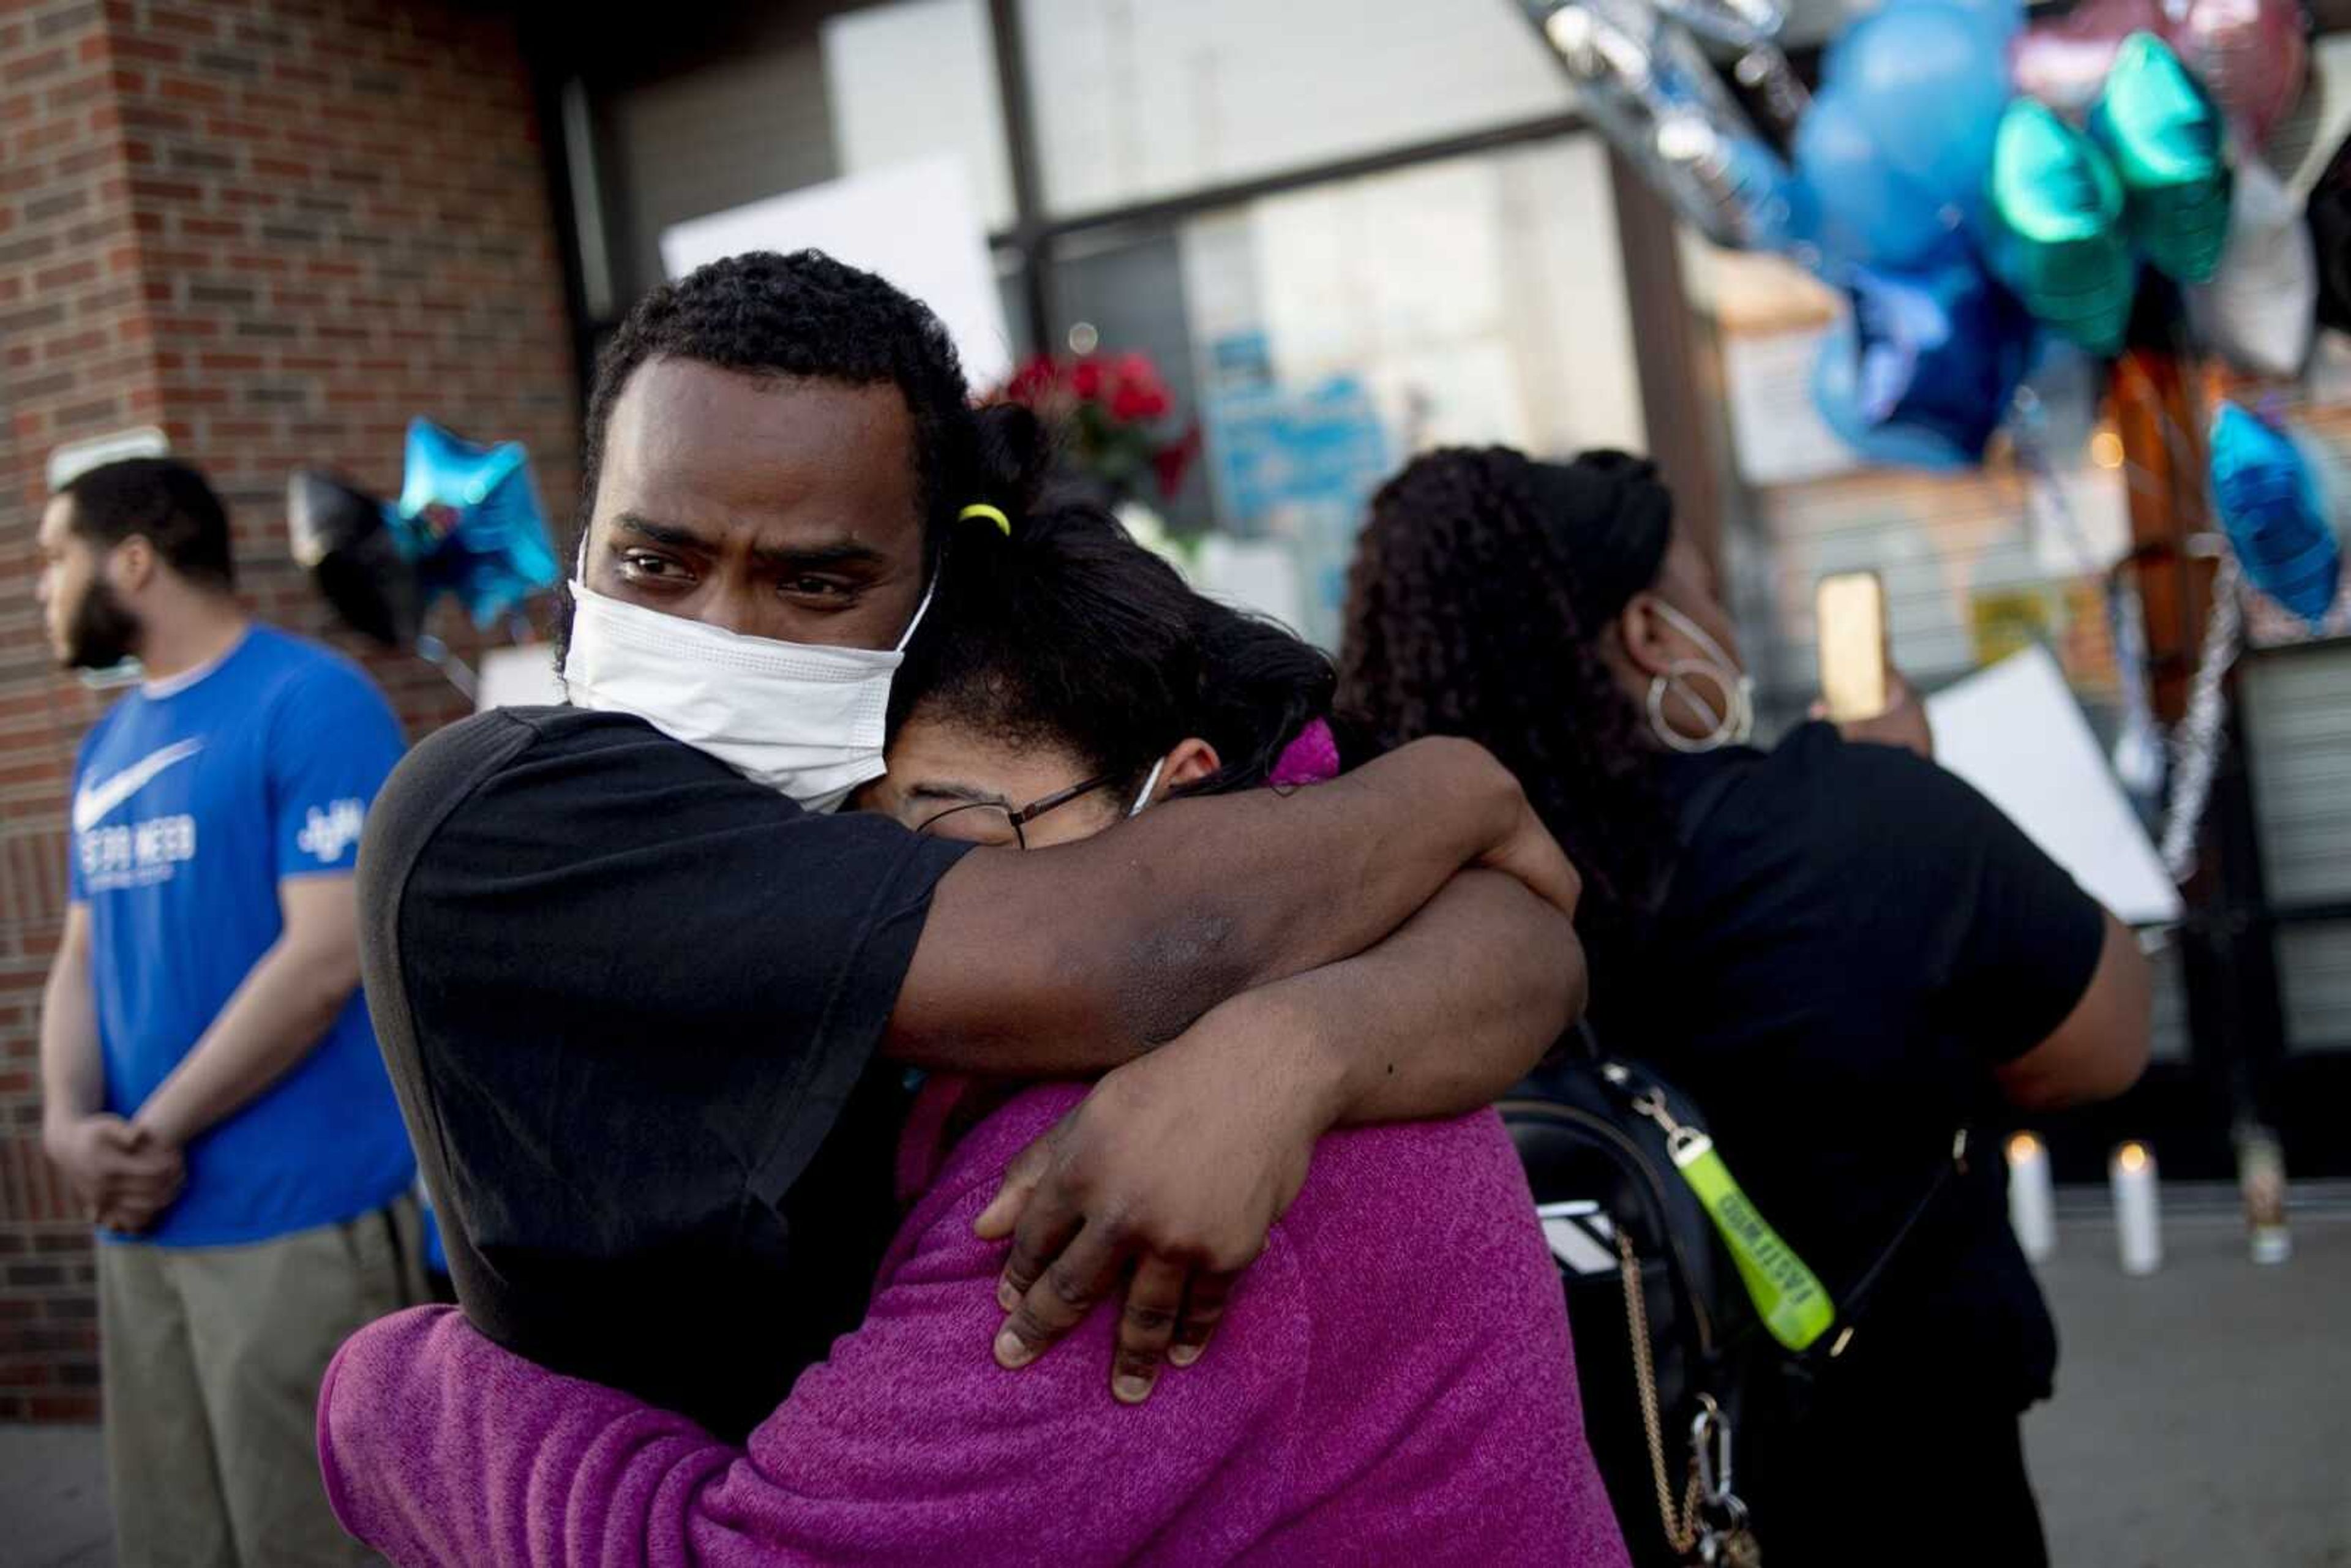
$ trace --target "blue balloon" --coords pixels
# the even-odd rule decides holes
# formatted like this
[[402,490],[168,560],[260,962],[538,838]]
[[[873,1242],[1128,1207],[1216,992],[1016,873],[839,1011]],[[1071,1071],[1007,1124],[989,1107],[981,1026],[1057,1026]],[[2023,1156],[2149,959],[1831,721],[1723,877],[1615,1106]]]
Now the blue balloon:
[[2011,93],[2001,45],[1980,16],[1940,0],[1897,0],[1848,28],[1834,46],[1823,75],[1828,89],[1849,100],[1855,115],[1878,138],[1890,168],[1922,183],[1942,202],[1967,208],[1977,199],[1989,170],[2000,117]]
[[1817,242],[1833,277],[1845,267],[1903,268],[1920,264],[1954,246],[1960,220],[1922,183],[1893,169],[1873,131],[1844,94],[1823,90],[1799,124],[1793,144],[1798,207],[1817,214]]
[[2013,0],[1894,0],[1844,30],[1828,53],[1820,93],[1794,135],[1796,167],[1822,210],[1823,247],[1832,260],[1875,268],[1907,268],[1924,262],[1980,215],[2000,117],[2011,94],[2004,49],[2017,21]]
[[416,562],[428,601],[444,591],[457,596],[477,626],[490,626],[535,593],[554,586],[560,574],[522,444],[512,441],[486,447],[465,440],[419,416],[408,427],[403,486],[394,510],[406,552]]
[[2233,402],[2222,402],[2216,413],[2210,436],[2210,474],[2217,511],[2243,572],[2255,587],[2316,631],[2335,601],[2341,575],[2341,545],[2326,519],[2312,472],[2302,452],[2286,434]]
[[2002,421],[2032,359],[2033,328],[2023,308],[1970,256],[1960,256],[1916,275],[1857,271],[1849,281],[1850,314],[1827,338],[1815,368],[1813,394],[1824,419],[1847,444],[1876,464],[1952,470],[1975,465]]
[[2026,11],[2022,0],[1943,0],[1953,8],[1965,13],[1995,46],[2002,50],[2024,29]]

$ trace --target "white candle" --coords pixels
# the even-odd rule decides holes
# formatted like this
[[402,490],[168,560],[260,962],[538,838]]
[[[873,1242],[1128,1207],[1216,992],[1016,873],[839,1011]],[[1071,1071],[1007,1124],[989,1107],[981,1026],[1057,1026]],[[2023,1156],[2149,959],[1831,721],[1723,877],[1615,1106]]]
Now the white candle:
[[2292,1255],[2292,1238],[2286,1223],[2286,1178],[2282,1148],[2274,1134],[2256,1124],[2241,1127],[2237,1134],[2240,1181],[2249,1228],[2252,1259],[2256,1264],[2272,1265],[2285,1262]]
[[2011,1139],[2006,1148],[2010,1176],[2009,1197],[2011,1222],[2027,1260],[2038,1263],[2053,1256],[2056,1240],[2053,1218],[2053,1195],[2049,1160],[2044,1145],[2032,1133],[2019,1133]]
[[2159,1267],[2162,1260],[2156,1163],[2150,1151],[2138,1142],[2122,1144],[2111,1159],[2110,1174],[2121,1265],[2126,1274],[2141,1275],[2152,1273]]

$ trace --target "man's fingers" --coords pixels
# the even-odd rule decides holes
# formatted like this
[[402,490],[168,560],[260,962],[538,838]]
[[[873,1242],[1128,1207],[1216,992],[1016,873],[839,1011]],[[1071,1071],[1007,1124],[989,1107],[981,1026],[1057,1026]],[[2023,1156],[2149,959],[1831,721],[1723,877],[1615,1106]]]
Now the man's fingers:
[[1059,1125],[1027,1146],[1008,1166],[995,1196],[974,1222],[974,1233],[985,1239],[997,1239],[1012,1233],[1029,1203],[1050,1168],[1060,1130]]
[[1157,1379],[1184,1305],[1188,1268],[1148,1254],[1143,1259],[1129,1283],[1118,1330],[1113,1369],[1113,1394],[1123,1404],[1140,1404],[1149,1396]]
[[181,1180],[184,1170],[183,1162],[176,1155],[151,1150],[138,1153],[103,1152],[98,1163],[101,1177],[110,1186],[133,1185],[144,1186]]
[[1539,896],[1573,919],[1582,892],[1581,877],[1558,844],[1529,808],[1519,831],[1496,851],[1489,853],[1481,862],[1516,876]]
[[113,1116],[92,1117],[97,1137],[113,1150],[125,1154],[137,1153],[149,1140],[150,1134],[144,1128]]
[[1225,1313],[1230,1291],[1238,1275],[1235,1273],[1214,1273],[1203,1271],[1193,1275],[1167,1355],[1170,1364],[1178,1367],[1188,1366],[1199,1359],[1210,1336]]
[[1114,1283],[1121,1259],[1112,1226],[1090,1222],[1058,1257],[1051,1260],[1008,1316],[993,1343],[998,1364],[1016,1369],[1030,1363],[1077,1323]]
[[1013,1232],[1013,1239],[998,1285],[998,1303],[1007,1313],[1016,1310],[1047,1269],[1071,1244],[1085,1221],[1081,1213],[1055,1188],[1028,1203]]

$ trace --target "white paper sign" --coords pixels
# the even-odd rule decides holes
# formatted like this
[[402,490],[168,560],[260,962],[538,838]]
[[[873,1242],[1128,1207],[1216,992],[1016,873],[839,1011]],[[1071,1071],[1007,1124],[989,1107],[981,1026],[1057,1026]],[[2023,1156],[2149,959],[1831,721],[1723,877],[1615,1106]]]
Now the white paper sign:
[[2046,649],[2036,644],[1931,696],[1927,703],[1938,763],[1984,794],[2086,890],[2126,923],[2142,925],[2175,922],[2182,913],[2179,894],[2112,773],[2056,662]]
[[810,246],[879,276],[930,307],[950,332],[974,391],[993,387],[1007,378],[1014,362],[994,267],[961,159],[949,155],[848,176],[674,225],[661,235],[664,266],[673,280],[711,261],[753,250],[793,251]]
[[1846,473],[1861,465],[1859,459],[1818,413],[1812,394],[1813,368],[1827,329],[1808,329],[1791,331],[1726,336],[1722,343],[1722,362],[1735,455],[1740,475],[1754,486],[1792,484]]

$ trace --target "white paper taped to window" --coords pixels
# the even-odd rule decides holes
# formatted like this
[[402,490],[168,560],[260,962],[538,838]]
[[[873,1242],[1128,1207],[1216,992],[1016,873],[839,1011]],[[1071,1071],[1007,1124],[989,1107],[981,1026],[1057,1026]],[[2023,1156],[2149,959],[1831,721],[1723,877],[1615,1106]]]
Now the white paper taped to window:
[[1938,763],[1982,792],[2090,894],[2127,924],[2173,923],[2182,913],[2179,894],[2108,765],[2057,664],[2046,648],[2036,645],[1959,682],[1927,701]]

